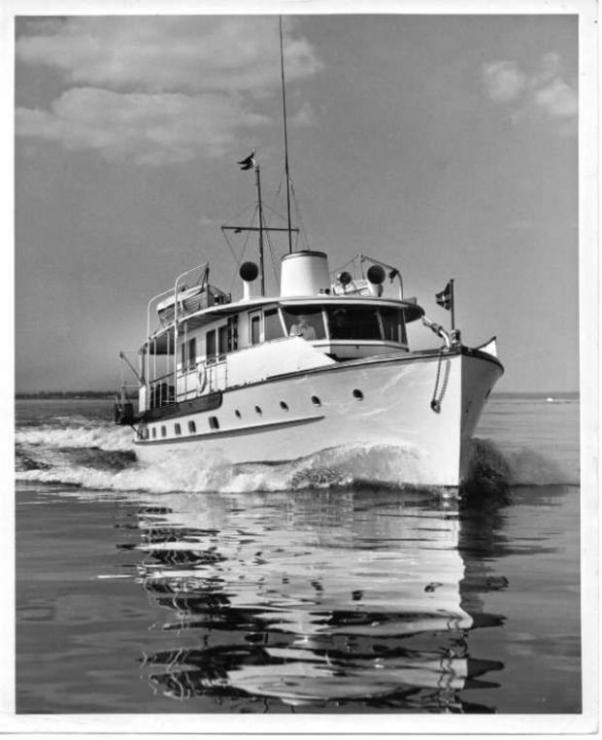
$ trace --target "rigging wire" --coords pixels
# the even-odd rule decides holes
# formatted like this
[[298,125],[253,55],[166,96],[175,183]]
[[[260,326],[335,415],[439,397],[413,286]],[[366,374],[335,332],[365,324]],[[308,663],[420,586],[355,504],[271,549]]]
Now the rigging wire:
[[307,231],[305,228],[299,204],[293,182],[291,177],[290,186],[291,191],[293,198],[293,203],[295,208],[295,212],[299,223],[300,228],[296,239],[302,239],[303,243],[305,244],[305,248],[309,250],[310,248],[309,242],[307,236]]
[[266,240],[270,254],[271,261],[275,284],[278,285],[278,278],[276,268],[276,261],[274,257],[274,252],[269,234],[269,232],[265,232],[268,234]]
[[[258,208],[257,204],[251,204],[247,206],[233,216],[233,220],[237,220],[245,214],[252,210],[251,223],[253,223]],[[221,231],[233,257],[235,264],[239,267],[242,260],[242,255],[240,259],[236,256],[235,250],[227,236],[227,231],[222,225]],[[246,240],[243,249],[243,253],[246,246]],[[248,234],[247,239],[248,241]]]
[[[237,259],[236,255],[229,241],[223,228],[222,227],[222,232],[234,257],[234,259],[238,267],[241,264],[247,247],[250,236],[252,232],[248,231],[246,232],[246,236],[242,247],[240,259]],[[229,288],[229,292],[231,293],[238,275],[238,271],[235,271]],[[255,205],[252,218],[252,224],[255,220],[255,216],[258,210],[258,205]]]
[[233,257],[235,264],[236,262],[237,268],[240,264],[240,262],[228,237],[225,230],[224,230],[222,226],[222,233],[227,244]]

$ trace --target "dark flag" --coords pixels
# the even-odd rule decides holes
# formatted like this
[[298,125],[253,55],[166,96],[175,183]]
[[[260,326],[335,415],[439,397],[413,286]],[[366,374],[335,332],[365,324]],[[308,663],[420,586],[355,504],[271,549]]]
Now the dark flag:
[[437,304],[447,310],[451,310],[453,297],[452,296],[452,283],[453,282],[449,281],[443,290],[435,295]]
[[257,166],[254,158],[255,152],[251,152],[253,153],[243,160],[237,162],[240,166],[241,170],[248,170]]

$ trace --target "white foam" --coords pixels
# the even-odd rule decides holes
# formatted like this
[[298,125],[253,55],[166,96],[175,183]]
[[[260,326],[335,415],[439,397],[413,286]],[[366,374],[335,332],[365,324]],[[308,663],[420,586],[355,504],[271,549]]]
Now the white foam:
[[[22,432],[29,444],[35,444],[34,439],[45,440],[38,457],[46,463],[44,469],[17,471],[18,480],[73,485],[96,490],[121,491],[143,491],[159,493],[216,491],[229,493],[340,488],[353,486],[374,485],[401,488],[412,486],[429,486],[430,475],[425,461],[416,449],[386,445],[358,445],[335,447],[288,463],[231,465],[218,458],[205,457],[201,465],[182,450],[170,451],[160,463],[146,464],[135,462],[115,470],[102,465],[95,467],[86,460],[86,464],[71,462],[61,454],[51,450],[60,447],[88,446],[115,451],[132,450],[131,440],[120,430],[55,430]],[[547,485],[576,483],[555,462],[527,449],[514,453],[502,453],[497,446],[488,440],[474,440],[472,454],[473,477],[478,481],[494,479],[508,485]]]
[[88,488],[117,491],[138,490],[162,493],[174,491],[193,492],[214,491],[235,493],[261,491],[301,490],[315,488],[341,488],[362,482],[401,487],[409,484],[422,485],[420,474],[423,470],[415,450],[388,446],[349,446],[330,449],[292,462],[275,465],[258,463],[233,467],[219,459],[204,458],[202,468],[182,451],[172,451],[159,463],[148,465],[133,463],[131,467],[115,471],[62,463],[50,469],[27,470],[18,473],[18,480],[76,485]]
[[16,430],[16,444],[22,444],[57,448],[61,447],[98,448],[113,451],[133,450],[133,433],[130,428],[95,424],[93,426],[81,425],[73,425],[66,427],[59,427],[52,425],[45,425],[38,427],[27,427]]

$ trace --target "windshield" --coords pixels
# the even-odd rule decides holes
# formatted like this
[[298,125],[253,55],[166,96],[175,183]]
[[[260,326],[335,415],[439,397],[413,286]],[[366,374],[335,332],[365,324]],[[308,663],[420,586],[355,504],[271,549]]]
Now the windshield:
[[317,339],[324,339],[326,335],[325,330],[321,307],[309,306],[290,306],[282,308],[282,313],[289,336],[299,336],[309,341]]
[[345,305],[307,306],[282,306],[282,314],[289,336],[300,336],[309,341],[325,339],[324,313],[330,339],[335,341],[344,340],[355,340],[386,341],[407,344],[404,317],[400,308],[388,307]]
[[327,307],[328,326],[331,339],[336,340],[352,339],[357,340],[379,340],[399,342],[406,342],[402,310],[394,308],[345,306],[335,307]]

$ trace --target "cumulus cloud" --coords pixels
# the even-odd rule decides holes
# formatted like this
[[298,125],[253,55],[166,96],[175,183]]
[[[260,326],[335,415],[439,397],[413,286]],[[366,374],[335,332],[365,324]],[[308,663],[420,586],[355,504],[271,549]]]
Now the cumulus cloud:
[[233,144],[235,130],[239,127],[253,127],[266,123],[267,118],[245,109],[240,98],[212,93],[195,96],[180,94],[117,93],[97,88],[76,88],[65,91],[53,104],[50,111],[18,108],[16,112],[17,127],[21,135],[38,137],[63,144],[69,150],[97,150],[109,160],[132,158],[136,163],[154,165],[187,161],[198,155],[218,156]]
[[564,118],[571,118],[576,116],[578,111],[578,105],[577,96],[574,90],[565,82],[561,79],[557,78],[548,85],[535,91],[534,96],[534,102],[552,116]]
[[[196,156],[217,156],[235,141],[236,134],[269,122],[261,111],[261,102],[278,92],[280,79],[278,28],[273,18],[235,17],[111,17],[75,17],[60,21],[29,22],[26,33],[16,40],[16,55],[21,64],[43,66],[59,72],[69,88],[46,110],[20,108],[17,112],[17,134],[59,142],[69,149],[94,149],[109,159],[132,157],[136,162],[150,164],[185,161]],[[289,28],[285,50],[287,79],[292,82],[315,74],[322,68],[308,41]],[[298,118],[306,123],[312,119],[307,108]]]
[[485,88],[491,100],[499,104],[505,104],[511,108],[511,119],[516,122],[530,114],[539,113],[554,121],[557,131],[564,135],[571,135],[577,132],[578,102],[577,91],[563,78],[561,59],[557,53],[551,52],[542,56],[538,69],[531,74],[527,74],[516,61],[496,61],[485,64],[482,70]]
[[[252,94],[261,95],[278,85],[280,77],[278,27],[273,18],[188,16],[134,17],[113,16],[109,17],[81,17],[68,19],[58,26],[41,25],[39,33],[34,24],[29,34],[18,39],[16,46],[17,59],[25,63],[46,65],[60,70],[69,82],[119,90],[170,91],[203,92],[209,90],[247,90]],[[300,37],[290,37],[286,45],[287,78],[291,81],[314,74],[320,66],[307,40]]]
[[489,95],[496,102],[510,102],[517,99],[521,94],[525,88],[527,83],[527,77],[520,69],[516,62],[504,61],[500,61],[490,63],[485,65],[483,72]]

